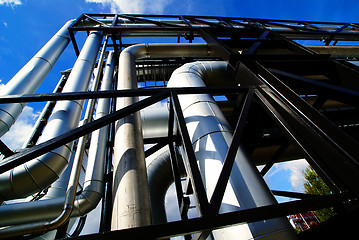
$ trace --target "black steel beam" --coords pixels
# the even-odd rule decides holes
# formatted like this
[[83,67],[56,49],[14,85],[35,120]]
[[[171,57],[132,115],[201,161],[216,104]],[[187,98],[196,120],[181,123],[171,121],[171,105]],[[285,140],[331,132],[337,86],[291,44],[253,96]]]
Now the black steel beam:
[[271,31],[265,30],[267,31],[264,31],[262,35],[257,39],[245,53],[246,55],[255,53],[255,52],[260,45],[261,45],[262,41],[266,39],[270,32]]
[[0,140],[0,153],[6,157],[4,158],[6,158],[15,154],[9,147]]
[[236,126],[228,151],[223,164],[222,170],[219,177],[211,198],[210,200],[211,214],[217,214],[219,210],[224,194],[230,175],[240,144],[241,139],[243,134],[247,119],[248,114],[250,109],[253,98],[254,92],[250,89],[247,94],[244,101],[243,107]]
[[165,141],[160,141],[155,145],[145,150],[145,156],[146,158],[162,148],[168,144],[170,144],[170,142],[166,137]]
[[168,93],[164,92],[150,97],[142,100],[129,106],[107,115],[82,126],[74,129],[68,132],[33,147],[24,150],[18,153],[6,158],[0,162],[0,174],[5,172],[17,166],[33,159],[61,146],[89,133],[107,125],[122,118],[126,116],[134,113],[144,108],[164,99],[164,98],[168,97]]
[[160,27],[178,27],[178,25],[174,24],[164,23],[166,22],[157,21],[140,17],[138,16],[135,17],[128,14],[121,14],[117,17],[125,18],[134,22],[134,23],[139,22],[144,23],[153,24]]
[[201,29],[200,32],[201,37],[207,42],[211,50],[213,51],[225,60],[228,61],[232,55],[233,56],[235,54],[231,49],[222,42],[208,29]]
[[271,190],[271,191],[274,195],[279,196],[291,198],[304,199],[308,199],[320,196],[318,195],[309,194],[297,192],[292,192],[276,190]]
[[316,131],[315,127],[302,118],[279,98],[274,95],[267,89],[263,88],[260,92],[257,92],[257,96],[277,123],[298,148],[299,148],[306,157],[307,160],[311,165],[326,182],[334,192],[339,191],[348,191],[358,196],[359,190],[356,181],[359,171],[358,164],[348,157],[346,152],[335,143],[335,145],[326,139],[326,137]]
[[295,112],[311,125],[318,133],[320,135],[327,139],[327,141],[332,143],[334,146],[338,146],[338,150],[342,152],[356,167],[359,163],[359,144],[349,137],[349,136],[339,129],[316,110],[301,98],[281,81],[267,70],[262,65],[258,64],[258,69],[259,73],[262,77],[262,81],[283,100],[287,104],[293,108],[293,112]]
[[[182,220],[187,219],[188,219],[188,211],[190,203],[189,197],[184,197],[184,194],[181,181],[181,177],[179,173],[179,167],[178,160],[173,143],[169,143],[170,158],[171,164],[173,177],[175,185],[176,192],[179,209],[180,215]],[[175,116],[174,109],[172,102],[172,98],[170,98],[169,111],[168,133],[168,138],[173,139],[174,137],[173,133]],[[189,239],[190,236],[185,236],[186,239]]]
[[104,239],[108,240],[115,239],[131,239],[135,240],[148,239],[162,239],[189,234],[197,233],[203,231],[208,231],[223,228],[242,223],[247,223],[260,221],[268,219],[286,216],[300,212],[304,212],[321,208],[330,207],[337,204],[340,204],[347,199],[347,194],[335,194],[333,195],[323,196],[302,200],[293,201],[279,204],[266,206],[234,212],[225,213],[214,216],[203,216],[198,218],[194,218],[186,220],[170,222],[165,224],[152,225],[148,226],[132,228],[108,232],[80,236],[72,239],[82,240],[99,240]]
[[[302,87],[311,89],[318,93],[318,95],[323,96],[328,99],[332,99],[341,102],[354,106],[359,106],[359,92],[354,90],[331,84],[319,81],[314,80],[283,71],[271,68],[268,68],[269,71],[278,76],[281,76],[292,79],[288,81],[289,85],[293,84],[298,84]],[[293,82],[294,79],[294,83]]]
[[[51,114],[57,102],[53,101],[49,101],[42,110],[41,119],[38,119],[33,128],[35,128],[31,134],[27,143],[26,148],[27,148],[31,147],[35,145],[42,134],[43,129],[44,129]],[[56,93],[61,93],[62,90],[67,81],[69,73],[70,72],[65,72],[59,81],[56,88],[55,88],[53,92]]]
[[35,94],[14,95],[0,96],[0,104],[5,103],[28,102],[56,101],[65,100],[75,100],[88,99],[107,98],[127,97],[142,96],[149,96],[160,93],[165,92],[168,94],[172,91],[176,91],[178,95],[179,94],[199,94],[206,93],[215,95],[219,95],[227,93],[231,93],[235,94],[246,90],[246,87],[204,87],[182,88],[167,88],[147,89],[125,90],[116,90],[84,92],[75,92],[57,93]]
[[[238,150],[245,126],[253,97],[254,94],[251,88],[247,93],[245,98],[241,112],[236,126],[227,154],[225,158],[221,172],[212,195],[210,201],[210,210],[211,210],[210,214],[213,215],[218,214],[229,179],[232,169]],[[205,240],[209,235],[212,231],[204,231],[203,233],[197,234],[192,238],[195,240]]]
[[197,162],[195,155],[189,135],[179,100],[177,95],[174,91],[171,94],[172,103],[176,119],[178,124],[180,135],[182,139],[182,142],[185,153],[185,159],[188,171],[187,174],[191,181],[192,187],[194,191],[194,195],[199,213],[200,217],[206,215],[210,212],[208,199],[206,193],[200,172],[198,167]]

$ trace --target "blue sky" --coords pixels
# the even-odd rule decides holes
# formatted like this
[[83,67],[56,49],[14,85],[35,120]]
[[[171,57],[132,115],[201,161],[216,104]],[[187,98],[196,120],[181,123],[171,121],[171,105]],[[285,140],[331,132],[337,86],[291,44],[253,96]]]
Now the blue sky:
[[[327,21],[359,22],[358,12],[359,8],[359,2],[352,0],[346,1],[318,0],[314,1],[308,0],[295,1],[289,0],[262,0],[258,1],[248,0],[202,0],[196,1],[188,0],[72,0],[0,0],[0,77],[1,83],[6,83],[51,37],[67,20],[76,18],[83,13],[108,13],[112,12],[123,13],[177,14],[245,17],[262,18]],[[55,66],[54,73],[72,66],[75,53],[70,48],[62,57],[68,65],[60,65],[60,63]],[[38,92],[45,91],[42,85]],[[55,85],[55,80],[50,83]]]
[[[280,19],[301,20],[326,21],[353,22],[359,23],[359,0],[341,0],[343,1],[325,0],[302,0],[298,1],[286,0],[205,0],[99,0],[0,0],[0,87],[11,79],[16,73],[51,37],[64,23],[70,19],[76,18],[83,13],[133,13],[166,14],[201,15]],[[302,161],[298,161],[290,166],[286,164],[278,164],[268,173],[266,179],[274,189],[302,190],[301,172],[306,166]],[[3,140],[13,148],[19,148],[21,141],[30,129],[39,111],[39,104],[29,104],[20,118],[21,125],[13,126],[12,135],[4,136]],[[75,61],[75,54],[71,46],[64,53],[37,92],[51,92],[60,77],[59,71],[65,70],[72,67]]]

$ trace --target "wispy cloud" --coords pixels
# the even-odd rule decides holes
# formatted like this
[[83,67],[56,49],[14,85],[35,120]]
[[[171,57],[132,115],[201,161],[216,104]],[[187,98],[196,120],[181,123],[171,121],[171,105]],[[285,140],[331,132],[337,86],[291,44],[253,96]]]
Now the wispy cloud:
[[305,180],[304,177],[304,170],[308,167],[308,163],[303,159],[292,161],[281,163],[275,164],[276,170],[278,172],[283,170],[286,171],[290,171],[290,177],[289,179],[293,190],[296,191],[303,191],[303,185]]
[[100,4],[104,7],[110,7],[112,13],[138,13],[159,14],[163,14],[165,9],[172,1],[173,0],[85,0],[85,2],[89,3],[93,3]]
[[0,6],[2,5],[11,7],[18,6],[22,4],[21,0],[0,0]]
[[20,149],[31,132],[32,128],[33,125],[39,113],[34,112],[34,108],[27,106],[25,106],[25,107],[13,126],[10,129],[5,135],[3,135],[1,139],[9,148],[13,150]]

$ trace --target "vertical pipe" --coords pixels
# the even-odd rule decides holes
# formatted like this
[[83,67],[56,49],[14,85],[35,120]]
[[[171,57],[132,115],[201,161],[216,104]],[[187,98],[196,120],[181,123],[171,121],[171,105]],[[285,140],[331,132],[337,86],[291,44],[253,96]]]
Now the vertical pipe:
[[[150,224],[150,208],[146,169],[145,165],[143,139],[142,135],[140,114],[138,112],[125,118],[120,121],[116,122],[116,128],[114,152],[113,207],[112,225],[110,229],[114,230],[132,227],[142,226]],[[203,56],[208,56],[210,52],[207,44],[139,44],[127,48],[120,54],[119,63],[118,89],[136,89],[137,87],[135,64],[136,59],[142,57]],[[116,109],[120,109],[136,102],[138,98],[136,97],[118,98],[116,105]]]
[[[114,230],[148,225],[151,223],[146,170],[144,152],[144,148],[142,135],[140,113],[137,112],[116,122],[115,148],[114,157],[113,200],[113,205],[111,229]],[[135,67],[135,57],[131,52],[124,50],[121,54],[119,59],[118,82],[117,89],[137,89],[137,84]],[[138,101],[138,97],[117,98],[116,107],[117,110],[130,105]]]
[[[70,40],[68,28],[75,20],[70,20],[54,35],[24,67],[11,79],[1,91],[0,95],[29,94],[34,93],[40,85],[67,46]],[[13,124],[27,103],[13,103],[11,104],[0,104],[0,137],[7,132]]]
[[[105,183],[104,189],[104,193],[102,203],[101,219],[99,229],[100,232],[109,231],[111,230],[112,200],[112,178],[110,178],[112,171],[112,167],[113,151],[115,131],[115,123],[111,123],[109,126],[108,138],[105,164],[105,168],[104,173],[107,178],[108,179],[104,179]],[[115,111],[115,98],[112,98],[109,113]],[[114,75],[112,83],[111,89],[114,89],[117,85],[116,77]],[[113,57],[116,56],[114,52]]]
[[[73,214],[77,215],[83,215],[96,207],[104,192],[104,183],[105,159],[109,127],[107,126],[93,132],[91,136],[91,140],[90,144],[88,162],[86,169],[86,173],[83,190],[82,194],[76,199]],[[113,52],[111,51],[108,55],[100,90],[105,91],[110,89],[112,84],[114,68],[114,63]],[[104,98],[98,100],[95,118],[97,119],[109,114],[110,99]]]

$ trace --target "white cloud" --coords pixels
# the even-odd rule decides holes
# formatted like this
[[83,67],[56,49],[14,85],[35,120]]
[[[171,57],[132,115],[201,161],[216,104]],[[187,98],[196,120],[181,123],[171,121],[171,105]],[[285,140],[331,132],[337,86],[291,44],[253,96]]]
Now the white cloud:
[[10,6],[12,7],[17,6],[22,4],[21,0],[0,0],[0,5]]
[[27,106],[25,106],[25,107],[13,126],[10,129],[6,134],[2,136],[1,140],[11,149],[13,150],[18,149],[20,149],[27,138],[31,132],[33,124],[34,124],[39,113],[34,112],[34,108]]
[[100,4],[104,7],[110,7],[112,13],[135,13],[162,14],[164,13],[164,9],[173,1],[171,0],[85,0],[85,2],[89,3],[93,3]]
[[305,159],[296,160],[287,162],[286,162],[275,164],[276,170],[278,171],[283,170],[287,171],[288,169],[290,172],[290,179],[289,179],[293,190],[296,191],[303,191],[303,185],[305,180],[304,177],[304,170],[309,166]]

